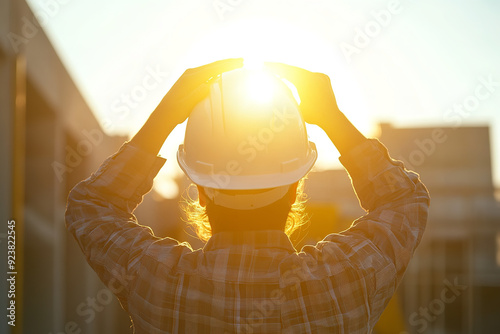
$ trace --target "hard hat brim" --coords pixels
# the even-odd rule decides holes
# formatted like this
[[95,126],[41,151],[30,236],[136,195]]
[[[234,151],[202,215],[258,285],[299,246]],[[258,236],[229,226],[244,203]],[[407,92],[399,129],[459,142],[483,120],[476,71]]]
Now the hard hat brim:
[[177,154],[177,158],[179,166],[191,181],[196,184],[201,186],[215,189],[236,190],[246,190],[272,188],[293,184],[303,178],[312,168],[317,158],[317,152],[315,144],[309,141],[309,148],[307,157],[302,161],[300,161],[300,167],[281,173],[263,174],[253,175],[249,173],[242,175],[242,173],[233,175],[234,174],[227,170],[216,171],[207,164],[199,162],[206,169],[212,169],[207,174],[206,170],[200,173],[186,163],[186,153],[184,149],[184,145],[180,145]]

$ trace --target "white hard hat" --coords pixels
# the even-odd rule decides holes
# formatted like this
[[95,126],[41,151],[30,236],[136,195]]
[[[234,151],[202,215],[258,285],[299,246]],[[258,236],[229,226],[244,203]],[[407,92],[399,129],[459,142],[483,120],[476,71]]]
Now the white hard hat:
[[[188,177],[196,184],[209,189],[242,190],[280,188],[283,190],[274,190],[274,194],[283,197],[290,185],[296,182],[306,175],[316,161],[317,153],[315,145],[308,140],[305,124],[301,116],[297,103],[288,87],[277,77],[265,72],[239,69],[224,73],[212,84],[209,96],[200,102],[191,113],[188,119],[185,135],[184,144],[179,146],[177,157],[179,165]],[[261,207],[264,203],[254,196],[258,200],[250,208]]]

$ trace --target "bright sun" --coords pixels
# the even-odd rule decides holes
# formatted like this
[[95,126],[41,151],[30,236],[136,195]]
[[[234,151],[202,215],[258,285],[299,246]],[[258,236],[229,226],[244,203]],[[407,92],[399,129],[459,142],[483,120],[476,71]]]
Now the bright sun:
[[[374,129],[361,91],[341,54],[329,43],[311,32],[302,29],[288,22],[279,22],[267,20],[243,20],[232,23],[228,23],[214,31],[209,31],[194,45],[185,57],[185,67],[199,66],[216,60],[237,57],[243,57],[245,61],[245,67],[251,69],[261,69],[264,61],[280,62],[327,74],[332,78],[333,87],[339,106],[355,126],[368,135],[372,134]],[[315,168],[319,170],[335,168],[339,168],[337,151],[326,135],[319,127],[307,125],[307,129],[310,140],[316,143],[319,155]],[[263,71],[261,75],[256,75],[248,82],[248,88],[255,100],[265,102],[272,98],[273,90],[273,84]],[[175,154],[177,147],[183,140],[183,126],[175,134],[170,136],[161,153],[167,157],[166,173],[173,175],[178,175],[182,174],[176,163]],[[156,188],[165,196],[171,198],[178,194],[173,188],[173,182]],[[300,99],[294,86],[290,83],[285,82],[291,89],[299,103]]]
[[247,78],[245,83],[246,87],[245,88],[248,94],[249,98],[258,103],[263,104],[269,103],[273,98],[275,91],[275,83],[268,73],[261,69],[255,69],[252,67],[248,67],[245,65],[246,68],[251,69],[251,71]]

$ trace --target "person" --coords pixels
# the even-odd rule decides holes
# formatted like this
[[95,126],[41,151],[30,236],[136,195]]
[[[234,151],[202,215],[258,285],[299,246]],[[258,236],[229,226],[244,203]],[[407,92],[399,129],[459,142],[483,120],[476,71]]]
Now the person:
[[[233,109],[239,105],[228,93],[239,94],[237,74],[243,64],[241,59],[229,59],[187,70],[175,83],[137,134],[104,162],[92,176],[76,185],[69,195],[66,216],[67,228],[73,234],[91,266],[116,296],[130,316],[136,333],[370,333],[398,286],[425,228],[430,198],[428,192],[416,173],[405,169],[402,162],[391,159],[385,146],[376,139],[368,139],[355,128],[338,108],[329,77],[285,64],[267,63],[266,68],[274,77],[287,80],[295,86],[300,97],[299,109],[302,119],[298,119],[292,102],[283,95],[272,102],[275,114],[259,120],[258,111],[239,117],[240,128],[230,127]],[[367,212],[343,232],[330,234],[314,246],[308,245],[297,252],[288,236],[300,222],[290,218],[300,192],[300,182],[316,159],[315,146],[308,142],[301,125],[304,121],[321,127],[341,153],[340,159],[350,176],[361,205]],[[199,197],[196,203],[208,221],[197,222],[201,238],[209,239],[202,249],[194,250],[189,245],[170,238],[157,238],[148,227],[139,225],[133,213],[151,187],[153,179],[166,160],[157,156],[163,143],[174,127],[188,119],[185,140],[178,153],[179,164],[197,186]],[[254,147],[254,154],[240,155],[224,164],[231,152],[227,137],[219,138],[221,130],[227,135],[248,138],[247,126],[253,131],[275,119],[281,103],[290,114],[274,125],[275,132],[267,144],[281,146],[284,154],[277,148],[268,148],[263,142],[243,147],[235,141],[240,151]],[[297,158],[282,162],[281,167],[266,165],[266,159],[273,163],[293,155]],[[220,146],[197,149],[197,145],[215,144],[219,140]],[[286,121],[294,127],[289,133],[283,127]],[[226,166],[221,173],[217,167]]]

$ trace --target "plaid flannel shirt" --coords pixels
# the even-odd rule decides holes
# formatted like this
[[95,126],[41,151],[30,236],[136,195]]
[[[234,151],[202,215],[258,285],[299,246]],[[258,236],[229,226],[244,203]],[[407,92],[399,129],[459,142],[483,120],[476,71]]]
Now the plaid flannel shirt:
[[66,215],[67,227],[77,240],[89,263],[106,285],[115,293],[124,309],[129,313],[136,333],[370,333],[396,289],[425,228],[429,202],[428,192],[415,173],[404,169],[403,164],[390,158],[386,148],[377,140],[369,139],[339,158],[349,173],[361,204],[368,213],[356,220],[349,229],[341,233],[332,233],[314,246],[306,246],[298,253],[284,232],[273,230],[246,232],[221,232],[214,235],[202,249],[194,250],[186,243],[181,243],[171,238],[157,238],[149,227],[138,224],[133,212],[151,188],[153,178],[166,161],[127,144],[103,163],[96,173],[76,186],[70,193]]

